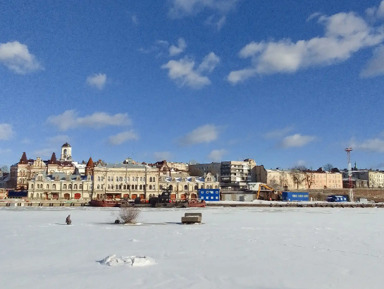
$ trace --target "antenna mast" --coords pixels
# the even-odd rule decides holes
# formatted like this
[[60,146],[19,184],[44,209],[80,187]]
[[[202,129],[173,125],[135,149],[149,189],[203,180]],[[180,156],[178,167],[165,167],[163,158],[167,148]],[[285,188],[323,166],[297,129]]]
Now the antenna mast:
[[351,202],[355,201],[352,199],[354,198],[353,194],[352,173],[352,169],[351,165],[350,154],[353,148],[349,147],[344,150],[347,152],[348,166],[348,171],[349,189],[349,196],[350,202]]

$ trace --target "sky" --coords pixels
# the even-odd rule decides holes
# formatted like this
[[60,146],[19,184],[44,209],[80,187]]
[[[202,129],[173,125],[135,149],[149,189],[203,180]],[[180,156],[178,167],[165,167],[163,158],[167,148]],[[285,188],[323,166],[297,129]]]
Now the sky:
[[74,160],[102,159],[109,163],[120,162],[129,157],[140,162],[172,161],[206,163],[251,158],[267,168],[289,168],[300,166],[316,169],[329,163],[338,168],[347,168],[346,147],[352,147],[351,160],[360,168],[384,169],[383,83],[384,73],[384,1],[324,1],[277,0],[273,1],[239,0],[98,1],[15,1],[0,1],[0,165],[11,165],[18,162],[23,152],[30,158],[49,159],[54,151],[58,156],[62,143],[70,143]]

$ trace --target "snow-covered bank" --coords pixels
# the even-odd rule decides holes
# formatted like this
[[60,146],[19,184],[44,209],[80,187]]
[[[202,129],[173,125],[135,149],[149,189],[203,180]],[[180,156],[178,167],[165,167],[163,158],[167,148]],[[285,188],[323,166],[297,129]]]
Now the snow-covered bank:
[[[382,288],[384,263],[384,232],[382,224],[384,210],[379,209],[271,208],[143,209],[139,220],[142,225],[130,226],[112,224],[118,214],[118,209],[93,208],[0,208],[2,247],[0,257],[1,288],[121,288],[247,288],[279,289],[292,288],[349,288]],[[203,212],[203,225],[181,225],[180,220],[185,212]],[[102,260],[112,261],[127,260],[128,266],[103,266]],[[151,266],[130,266],[133,257],[138,257],[139,262],[149,262]],[[70,213],[74,225],[67,226],[64,219]]]

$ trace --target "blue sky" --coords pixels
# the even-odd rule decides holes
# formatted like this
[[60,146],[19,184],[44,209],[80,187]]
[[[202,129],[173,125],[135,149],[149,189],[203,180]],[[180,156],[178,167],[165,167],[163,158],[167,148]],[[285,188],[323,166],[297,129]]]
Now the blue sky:
[[267,168],[290,168],[300,164],[315,169],[329,163],[341,168],[347,167],[346,146],[352,146],[352,160],[361,168],[384,169],[384,135],[383,118],[384,108],[383,90],[384,69],[384,1],[310,1],[286,0],[264,1],[255,0],[83,1],[15,1],[0,1],[0,165],[10,165],[17,162],[25,150],[28,157],[48,159],[54,151],[58,154],[62,143],[69,142],[72,146],[74,160],[102,159],[108,162],[119,162],[129,156],[138,161],[153,162],[164,159],[182,162],[196,161],[201,163],[252,158]]

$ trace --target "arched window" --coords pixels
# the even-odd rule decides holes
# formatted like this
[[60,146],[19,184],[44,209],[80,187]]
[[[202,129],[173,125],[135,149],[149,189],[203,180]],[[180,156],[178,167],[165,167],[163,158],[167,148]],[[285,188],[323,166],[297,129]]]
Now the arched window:
[[74,187],[75,190],[77,190],[77,184],[75,184]]
[[53,184],[53,189],[56,190],[56,184]]
[[100,189],[100,185],[98,183],[97,188],[98,189]]
[[32,185],[31,183],[31,189],[35,188],[34,187],[33,183]]
[[46,187],[46,189],[49,189],[49,184],[47,184]]
[[142,190],[143,186],[141,184],[139,187],[139,190]]
[[184,185],[184,190],[188,190],[188,185]]
[[81,183],[79,186],[79,189],[83,189],[83,185]]
[[71,189],[72,189],[72,184],[69,184],[68,188]]
[[63,189],[67,189],[67,185],[65,183],[63,186]]

